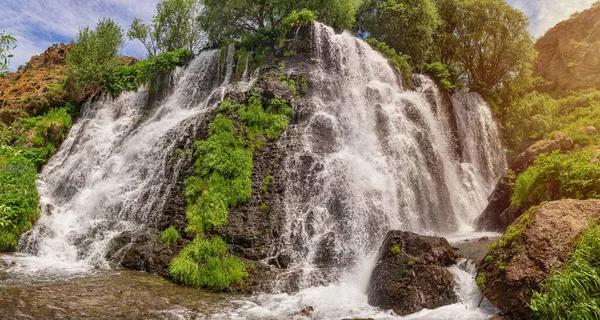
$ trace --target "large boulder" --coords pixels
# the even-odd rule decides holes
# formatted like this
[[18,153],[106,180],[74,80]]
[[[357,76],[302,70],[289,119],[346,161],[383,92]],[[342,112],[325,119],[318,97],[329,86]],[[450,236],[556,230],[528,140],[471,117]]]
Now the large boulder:
[[459,257],[445,238],[422,236],[409,232],[389,231],[379,251],[378,260],[371,276],[368,288],[368,301],[371,305],[386,309],[393,309],[396,314],[403,315],[414,313],[425,308],[432,309],[457,302],[457,297],[454,290],[455,282],[453,275],[448,271],[447,267],[456,263]]
[[273,98],[286,100],[291,100],[293,96],[291,91],[289,87],[281,82],[273,80],[269,80],[264,82],[263,95],[268,98]]
[[517,319],[529,319],[533,317],[532,313],[527,305],[530,301],[534,291],[539,290],[552,270],[560,269],[568,260],[569,255],[573,252],[578,239],[591,221],[600,219],[600,200],[563,200],[548,203],[525,214],[512,225],[507,233],[491,249],[487,256],[479,265],[478,283],[483,290],[486,297],[503,312]]
[[527,167],[531,166],[537,157],[542,154],[559,150],[564,151],[572,149],[574,145],[573,140],[564,134],[560,132],[554,136],[552,140],[542,140],[537,142],[513,159],[509,161],[509,168],[517,173],[523,172]]

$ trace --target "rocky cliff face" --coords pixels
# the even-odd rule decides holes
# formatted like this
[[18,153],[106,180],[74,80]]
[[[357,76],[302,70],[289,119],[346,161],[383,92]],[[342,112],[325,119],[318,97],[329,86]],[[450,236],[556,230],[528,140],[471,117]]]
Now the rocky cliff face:
[[570,255],[574,250],[583,232],[591,222],[600,219],[600,201],[596,200],[579,201],[575,200],[562,200],[548,203],[524,215],[514,223],[503,237],[494,245],[490,247],[490,251],[479,267],[478,284],[488,299],[503,312],[517,319],[529,319],[534,317],[528,305],[532,297],[533,291],[537,291],[547,278],[551,271],[561,269],[568,260]]
[[571,90],[578,90],[593,87],[600,88],[600,5],[597,5],[559,24],[553,28],[537,41],[535,47],[539,52],[538,60],[534,68],[534,74],[552,82],[542,90],[559,95]]

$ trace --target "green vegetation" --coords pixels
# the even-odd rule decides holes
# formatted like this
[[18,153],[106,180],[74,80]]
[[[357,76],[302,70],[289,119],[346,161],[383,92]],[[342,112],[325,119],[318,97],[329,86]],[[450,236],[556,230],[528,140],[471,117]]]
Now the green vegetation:
[[543,286],[540,292],[534,292],[530,305],[536,316],[542,319],[598,319],[600,315],[600,228],[597,223],[592,223],[583,236],[566,267],[562,270],[554,271]]
[[136,91],[139,87],[147,84],[156,79],[159,74],[168,72],[173,70],[178,66],[182,66],[189,61],[193,57],[193,53],[187,49],[180,49],[175,51],[163,53],[130,66],[122,66],[110,75],[107,85],[107,90],[114,96],[118,96],[121,92],[128,91]]
[[226,243],[220,237],[212,237],[208,238],[200,237],[196,237],[192,243],[184,248],[179,255],[171,262],[170,269],[170,273],[174,280],[189,286],[202,287],[217,291],[222,291],[236,287],[241,287],[244,280],[247,276],[246,266],[239,259],[229,256]]
[[9,71],[9,65],[10,59],[14,56],[9,52],[17,47],[13,44],[17,41],[14,37],[9,34],[7,34],[3,30],[0,34],[0,74]]
[[531,141],[550,138],[558,131],[565,133],[581,146],[600,143],[599,135],[589,135],[584,131],[589,125],[600,129],[600,91],[595,89],[588,89],[583,91],[573,92],[563,98],[554,98],[550,95],[534,91],[515,100],[507,111],[503,119],[506,127],[505,140],[508,147],[515,148],[521,141]]
[[425,65],[424,72],[430,76],[442,89],[448,92],[453,92],[455,88],[451,75],[450,71],[449,71],[448,67],[439,62],[435,62],[430,64]]
[[485,272],[481,272],[477,275],[476,282],[476,283],[478,287],[482,292],[484,291],[486,287],[485,282],[486,284],[486,274]]
[[271,183],[274,178],[272,175],[268,175],[263,179],[263,183],[261,189],[265,198],[268,198],[269,196],[269,187]]
[[49,110],[45,115],[29,118],[23,118],[13,123],[7,130],[5,135],[0,138],[0,251],[16,247],[20,234],[30,229],[33,223],[39,216],[39,198],[36,187],[37,171],[55,152],[61,142],[65,139],[72,122],[73,105],[68,105],[63,108]]
[[432,0],[365,0],[360,5],[357,15],[357,28],[360,32],[384,42],[396,51],[410,56],[415,66],[419,66],[431,57],[431,50],[433,43],[433,36],[440,23],[440,19],[435,5]]
[[[265,105],[259,96],[252,96],[245,104],[235,104],[228,100],[224,101],[219,108],[219,113],[210,125],[209,139],[195,142],[196,174],[186,180],[186,196],[188,204],[187,215],[189,223],[187,230],[196,233],[195,240],[183,250],[177,258],[172,261],[170,271],[174,280],[181,283],[220,291],[239,288],[247,274],[246,267],[239,259],[228,254],[227,245],[218,237],[214,236],[209,238],[206,234],[211,230],[227,223],[229,210],[250,200],[252,192],[252,169],[253,151],[261,146],[264,139],[277,140],[286,129],[292,114],[292,108],[282,100],[272,99]],[[263,182],[263,192],[271,179],[267,176]]]
[[384,57],[388,59],[391,64],[399,70],[404,80],[408,82],[410,79],[412,72],[409,62],[411,57],[404,55],[399,55],[395,49],[391,48],[385,43],[373,38],[368,38],[364,40],[375,50],[379,51]]
[[169,246],[180,238],[180,235],[178,231],[175,227],[171,226],[168,229],[164,230],[161,234],[161,238],[163,242],[166,246]]
[[548,155],[541,155],[534,164],[518,177],[516,183],[511,200],[514,206],[526,206],[535,205],[545,201],[564,199],[600,199],[600,166],[597,161],[597,155],[590,151],[583,151],[564,154],[556,152]]
[[397,245],[392,246],[391,251],[393,254],[398,255],[402,253],[402,250],[400,246],[396,244]]
[[126,36],[131,40],[138,40],[144,45],[150,58],[161,53],[186,49],[191,52],[197,52],[201,47],[203,40],[201,36],[201,29],[198,20],[198,16],[201,6],[201,0],[161,0],[156,6],[156,13],[150,25],[143,24],[139,18],[134,19]]
[[67,57],[67,62],[70,68],[69,75],[69,80],[73,83],[75,87],[85,92],[93,95],[99,92],[102,87],[108,82],[110,76],[118,69],[119,65],[118,53],[124,43],[123,31],[112,19],[103,19],[98,22],[95,30],[91,30],[88,26],[80,29],[76,41],[73,45]]

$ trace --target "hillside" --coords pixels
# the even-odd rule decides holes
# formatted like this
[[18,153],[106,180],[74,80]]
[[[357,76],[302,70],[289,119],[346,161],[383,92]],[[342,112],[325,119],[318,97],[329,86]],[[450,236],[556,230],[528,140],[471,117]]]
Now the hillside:
[[585,11],[575,15],[570,19],[558,24],[537,41],[535,48],[540,53],[534,68],[534,75],[543,77],[552,83],[542,90],[557,95],[562,95],[571,90],[579,90],[593,87],[600,88],[600,4]]

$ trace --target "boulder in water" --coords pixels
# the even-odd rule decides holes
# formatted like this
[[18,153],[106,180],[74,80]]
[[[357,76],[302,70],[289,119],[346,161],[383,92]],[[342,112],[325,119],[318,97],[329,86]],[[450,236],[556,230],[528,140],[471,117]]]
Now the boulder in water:
[[371,277],[368,289],[368,301],[371,305],[386,309],[393,309],[398,315],[405,315],[417,312],[425,308],[436,308],[457,302],[457,297],[454,290],[455,284],[454,277],[446,267],[455,264],[460,257],[444,238],[423,236],[408,232],[396,231],[389,231],[379,251],[378,260]]
[[532,312],[528,306],[533,292],[540,289],[540,285],[544,283],[551,271],[561,269],[568,260],[569,256],[574,250],[577,239],[587,227],[591,221],[600,219],[600,200],[563,200],[548,203],[539,208],[524,215],[517,222],[512,225],[512,231],[504,236],[492,249],[479,265],[478,284],[487,298],[491,302],[503,312],[516,319],[528,319],[533,317]]

